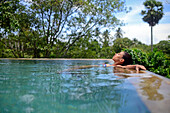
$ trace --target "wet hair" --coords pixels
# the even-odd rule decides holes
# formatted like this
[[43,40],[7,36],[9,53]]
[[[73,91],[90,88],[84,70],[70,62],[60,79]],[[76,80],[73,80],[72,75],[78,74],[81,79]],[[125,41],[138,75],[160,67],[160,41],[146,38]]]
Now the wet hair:
[[132,64],[133,62],[131,55],[130,55],[126,52],[124,52],[124,54],[122,58],[124,59],[124,61],[122,65],[123,66]]

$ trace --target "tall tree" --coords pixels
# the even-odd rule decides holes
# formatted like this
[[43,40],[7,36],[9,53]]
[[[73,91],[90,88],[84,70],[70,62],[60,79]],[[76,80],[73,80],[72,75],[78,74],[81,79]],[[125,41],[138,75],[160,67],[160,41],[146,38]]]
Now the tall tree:
[[104,40],[102,41],[103,45],[103,47],[108,47],[109,45],[110,39],[110,35],[109,37],[110,33],[107,29],[106,31],[103,32],[102,36]]
[[111,53],[112,55],[112,51],[110,46],[111,44],[111,40],[113,39],[110,34],[109,30],[105,30],[102,34],[102,38],[101,43],[102,41],[102,46],[101,53],[100,53],[102,58],[109,58],[110,56]]
[[151,25],[151,51],[153,51],[153,35],[152,31],[153,33],[152,29],[153,29],[152,27],[156,25],[156,23],[157,25],[159,21],[163,16],[163,7],[162,2],[161,2],[154,0],[147,0],[143,3],[146,9],[147,10],[142,10],[141,13],[144,17],[142,18],[145,23],[146,21],[149,25],[150,27]]
[[57,56],[64,52],[65,54],[70,48],[70,47],[74,45],[76,41],[77,41],[82,37],[84,37],[88,35],[94,35],[95,30],[95,26],[96,27],[102,28],[106,26],[110,28],[114,28],[116,25],[120,24],[119,20],[114,16],[114,13],[116,13],[120,11],[124,11],[126,9],[124,6],[124,1],[122,0],[106,0],[98,2],[98,0],[34,0],[31,5],[31,9],[32,13],[36,13],[37,17],[39,17],[40,23],[41,21],[41,25],[38,29],[38,31],[42,30],[42,34],[44,37],[45,44],[44,49],[46,46],[46,57],[48,57],[50,53],[49,48],[53,48],[52,47],[58,40],[62,41],[61,40],[66,42],[59,50],[56,56]]
[[[18,44],[21,42],[18,41],[18,37],[13,34],[17,34],[16,33],[19,28],[19,23],[18,19],[17,19],[19,15],[18,13],[23,9],[24,9],[24,6],[22,6],[19,4],[19,0],[1,0],[0,3],[0,31],[1,35],[0,38],[0,42],[4,48],[3,52],[5,52],[7,49],[7,51],[11,51],[11,53],[12,53],[14,57],[18,57],[20,55],[16,55],[18,54],[18,48],[22,47]],[[12,35],[12,39],[11,37]],[[5,53],[1,53],[3,54]]]

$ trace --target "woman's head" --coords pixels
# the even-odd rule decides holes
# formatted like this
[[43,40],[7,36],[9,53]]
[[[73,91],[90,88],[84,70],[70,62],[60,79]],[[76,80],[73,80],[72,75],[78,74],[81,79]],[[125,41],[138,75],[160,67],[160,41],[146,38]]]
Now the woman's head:
[[126,52],[119,52],[121,53],[117,53],[113,56],[112,60],[114,60],[114,62],[118,65],[128,65],[133,63],[131,55],[130,55]]

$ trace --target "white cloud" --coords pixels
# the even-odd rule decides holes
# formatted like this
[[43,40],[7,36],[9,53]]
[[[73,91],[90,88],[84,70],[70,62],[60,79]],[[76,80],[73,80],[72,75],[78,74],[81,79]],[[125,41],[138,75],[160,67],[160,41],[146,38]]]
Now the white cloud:
[[23,0],[26,2],[32,2],[32,0]]
[[[150,45],[151,43],[151,30],[150,26],[146,23],[141,23],[137,24],[129,25],[121,27],[122,29],[125,33],[124,32],[124,37],[129,37],[127,38],[132,39],[136,38],[143,43]],[[154,44],[159,43],[159,41],[163,40],[167,40],[168,35],[170,35],[170,24],[159,24],[153,27],[153,42]],[[114,37],[115,32],[111,32],[111,33]]]
[[[121,20],[123,20],[126,25],[120,28],[126,33],[124,33],[124,37],[127,37],[131,39],[136,38],[143,43],[150,45],[151,43],[151,29],[148,23],[144,22],[143,23],[142,16],[141,14],[140,16],[140,12],[145,9],[143,4],[142,3],[144,2],[140,2],[141,5],[132,5],[132,11],[126,14],[121,14],[116,16]],[[168,35],[170,35],[170,22],[169,18],[170,16],[170,12],[168,11],[163,13],[165,13],[165,14],[161,20],[160,19],[160,23],[153,27],[153,42],[154,44],[159,43],[159,41],[163,40],[167,40]],[[114,37],[115,32],[116,31],[111,32],[111,33]]]
[[170,12],[166,12],[164,13],[166,16],[170,16]]
[[120,15],[120,13],[116,15],[118,19],[122,20],[125,24],[129,24],[140,23],[142,22],[142,15],[140,14],[141,12],[144,8],[144,6],[143,5],[139,5],[137,6],[133,6],[131,11],[128,13],[121,13]]
[[159,24],[154,27],[153,27],[155,39],[155,43],[157,43],[161,40],[167,40],[168,39],[168,35],[170,35],[170,23],[168,24]]

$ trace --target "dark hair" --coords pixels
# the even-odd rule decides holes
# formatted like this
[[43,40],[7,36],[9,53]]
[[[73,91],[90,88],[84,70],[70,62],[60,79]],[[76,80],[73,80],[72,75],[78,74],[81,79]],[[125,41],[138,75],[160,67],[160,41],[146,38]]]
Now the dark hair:
[[122,65],[122,66],[132,64],[133,62],[131,55],[130,55],[126,52],[124,52],[124,54],[122,58],[124,59],[124,61]]

